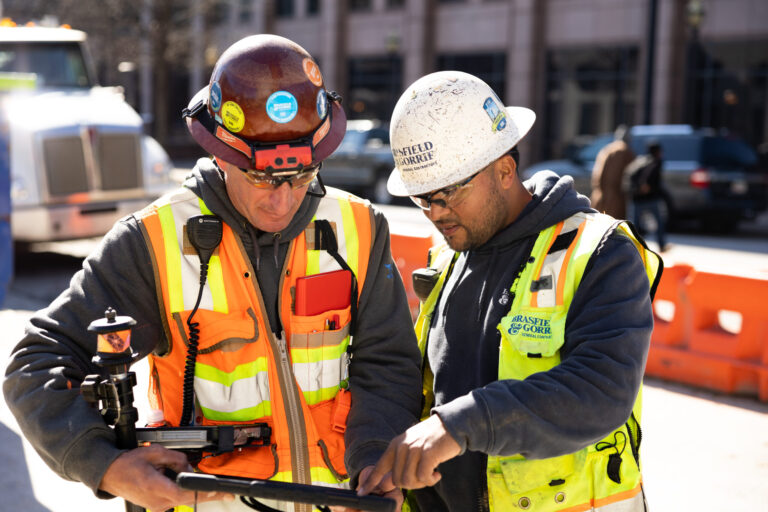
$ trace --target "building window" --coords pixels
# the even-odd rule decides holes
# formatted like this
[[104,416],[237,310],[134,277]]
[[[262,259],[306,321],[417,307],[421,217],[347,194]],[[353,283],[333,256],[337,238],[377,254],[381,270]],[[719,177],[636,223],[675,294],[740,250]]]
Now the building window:
[[275,5],[275,15],[278,17],[292,17],[294,14],[294,0],[276,0]]
[[230,5],[226,0],[216,0],[209,3],[206,15],[206,25],[216,27],[224,24],[228,21]]
[[382,57],[364,58],[351,58],[348,63],[349,75],[349,101],[345,101],[345,110],[350,119],[364,119],[368,118],[388,121],[402,88],[402,58],[396,55]]
[[320,0],[307,0],[307,14],[311,16],[316,15],[319,13],[320,9]]
[[240,0],[239,18],[240,24],[248,24],[252,22],[253,16],[253,9],[252,0]]
[[751,41],[737,41],[705,42],[696,45],[695,51],[688,57],[691,61],[687,65],[693,68],[693,84],[683,100],[687,102],[684,122],[699,126],[723,129],[743,137],[752,144],[757,146],[768,141],[768,56],[768,40],[753,40]]
[[371,0],[348,0],[348,4],[350,11],[370,11],[372,6],[371,5]]
[[585,136],[612,132],[620,124],[634,125],[637,105],[639,100],[637,75],[638,65],[638,47],[627,47],[550,50],[547,54],[546,89],[547,93],[543,127],[544,132],[541,158],[554,158],[562,156],[568,144]]
[[500,98],[504,98],[506,79],[506,55],[502,52],[497,52],[493,53],[463,54],[450,54],[437,56],[437,70],[451,70],[462,71],[476,76],[486,82],[496,93]]

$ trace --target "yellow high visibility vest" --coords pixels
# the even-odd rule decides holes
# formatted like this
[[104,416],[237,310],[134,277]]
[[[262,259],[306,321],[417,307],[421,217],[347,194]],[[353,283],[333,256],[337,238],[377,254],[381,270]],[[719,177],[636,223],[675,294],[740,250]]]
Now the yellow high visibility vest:
[[[661,259],[646,247],[643,241],[633,234],[628,225],[603,214],[578,213],[538,234],[532,252],[534,264],[527,265],[511,288],[514,298],[510,311],[498,325],[501,337],[498,378],[522,380],[534,373],[546,371],[560,364],[560,349],[564,342],[567,313],[590,257],[607,232],[615,227],[616,232],[632,240],[643,260],[652,296],[655,291],[663,266]],[[598,442],[575,453],[546,459],[529,460],[520,455],[488,457],[487,473],[489,503],[491,511],[526,510],[541,512],[570,510],[631,511],[644,511],[640,468],[635,453],[639,449],[640,393],[627,423]],[[451,270],[454,259],[443,270],[434,289],[424,303],[416,323],[416,332],[423,357],[426,350],[430,321],[442,288]],[[432,377],[428,364],[424,364],[424,386],[425,406],[422,416],[427,416],[433,403]],[[568,246],[549,253],[559,235],[573,238]],[[533,283],[546,284],[532,287]]]

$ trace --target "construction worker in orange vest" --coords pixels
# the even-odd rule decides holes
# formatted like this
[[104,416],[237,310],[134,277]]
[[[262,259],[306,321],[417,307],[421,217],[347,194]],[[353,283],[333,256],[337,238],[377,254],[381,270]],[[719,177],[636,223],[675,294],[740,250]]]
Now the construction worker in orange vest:
[[[204,457],[194,468],[206,473],[340,487],[355,484],[361,472],[369,472],[392,438],[418,420],[420,401],[420,358],[402,281],[391,259],[387,221],[369,202],[339,190],[324,187],[319,175],[323,163],[345,136],[346,118],[337,94],[328,90],[314,58],[293,41],[273,35],[256,35],[237,41],[220,56],[208,85],[194,97],[182,114],[191,135],[213,157],[200,159],[182,187],[116,224],[54,304],[35,315],[8,365],[4,394],[22,429],[46,462],[62,477],[83,482],[100,497],[120,496],[135,504],[157,511],[195,505],[197,510],[250,510],[246,505],[218,492],[206,497],[179,488],[162,472],[191,470],[185,454],[155,445],[124,451],[115,446],[115,434],[79,394],[84,375],[99,371],[90,360],[97,347],[86,329],[108,306],[139,321],[132,334],[132,348],[149,358],[149,406],[145,422],[168,426],[267,424],[272,436],[262,445]],[[310,511],[310,506],[273,501],[266,504],[281,510]],[[402,502],[400,490],[383,485],[378,492]]]

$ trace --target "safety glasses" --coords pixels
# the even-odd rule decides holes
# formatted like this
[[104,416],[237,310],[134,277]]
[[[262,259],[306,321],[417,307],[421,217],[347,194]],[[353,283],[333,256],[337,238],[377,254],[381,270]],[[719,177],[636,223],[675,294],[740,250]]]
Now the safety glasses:
[[443,208],[452,208],[457,206],[466,199],[473,185],[471,181],[489,167],[485,167],[468,178],[459,182],[430,193],[412,196],[409,196],[413,202],[423,210],[429,211],[433,204]]
[[307,167],[300,171],[266,172],[262,171],[239,168],[244,174],[247,181],[252,185],[257,188],[263,189],[278,188],[284,183],[288,183],[291,188],[296,189],[306,186],[317,176],[323,163],[319,163],[312,166]]

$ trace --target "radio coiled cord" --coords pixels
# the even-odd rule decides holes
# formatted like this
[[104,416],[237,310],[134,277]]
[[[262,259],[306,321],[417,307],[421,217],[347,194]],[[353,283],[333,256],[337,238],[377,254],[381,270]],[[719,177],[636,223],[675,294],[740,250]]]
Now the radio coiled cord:
[[180,420],[180,426],[187,426],[191,424],[194,407],[194,383],[196,359],[198,354],[199,336],[200,332],[199,323],[191,321],[200,306],[207,277],[208,264],[214,251],[221,241],[223,229],[221,220],[217,217],[212,215],[200,215],[188,219],[186,226],[186,234],[189,241],[196,250],[200,259],[200,284],[196,302],[187,320],[188,332],[188,345],[183,378],[182,409]]
[[183,406],[181,415],[180,426],[187,426],[191,424],[192,407],[194,402],[193,398],[195,365],[198,352],[199,338],[199,322],[193,322],[192,319],[199,307],[201,301],[207,274],[208,264],[201,262],[200,271],[200,285],[197,299],[194,308],[187,319],[188,333],[188,347],[185,361],[185,365],[183,381]]

